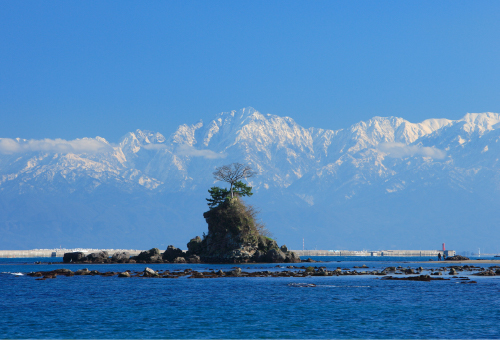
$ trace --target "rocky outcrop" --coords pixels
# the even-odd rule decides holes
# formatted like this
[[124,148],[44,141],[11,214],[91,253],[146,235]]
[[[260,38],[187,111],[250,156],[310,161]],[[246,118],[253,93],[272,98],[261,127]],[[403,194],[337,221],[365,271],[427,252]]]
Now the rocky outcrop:
[[187,263],[186,259],[183,257],[179,257],[175,258],[172,262],[175,263]]
[[268,251],[266,255],[266,262],[277,263],[284,263],[286,259],[286,255],[279,249],[272,249]]
[[143,277],[155,277],[159,276],[158,272],[148,267],[147,266],[143,272]]
[[199,256],[195,255],[190,255],[192,256],[187,257],[187,259],[186,259],[188,263],[201,263],[201,260]]
[[199,236],[194,237],[196,238],[191,239],[187,245],[188,250],[187,253],[188,257],[190,255],[199,254],[201,253],[203,249],[202,240]]
[[100,251],[100,252],[88,254],[87,257],[86,256],[88,262],[93,263],[104,263],[108,261],[109,257],[109,255],[107,251]]
[[127,263],[130,259],[130,253],[126,252],[117,252],[112,255],[111,260],[112,262],[121,263]]
[[444,259],[447,261],[462,261],[469,260],[469,258],[464,256],[458,255],[453,255],[455,256],[447,257]]
[[66,263],[109,263],[109,254],[105,251],[100,251],[102,252],[97,252],[86,255],[82,252],[78,252],[66,253],[63,256],[63,262]]
[[165,251],[162,256],[164,261],[173,262],[176,258],[180,257],[184,257],[185,254],[184,253],[181,249],[177,248],[172,245],[169,245]]
[[159,249],[157,248],[153,248],[149,250],[141,252],[139,255],[133,257],[132,259],[133,259],[138,263],[162,263],[163,261],[161,253]]
[[280,263],[289,262],[291,263],[300,262],[300,258],[294,253],[289,251],[286,245],[279,247],[274,239],[260,235],[258,225],[255,220],[252,211],[237,197],[228,200],[204,213],[204,217],[208,225],[208,234],[203,239],[197,236],[189,241],[187,256],[195,255],[199,256],[202,262],[215,263],[234,263],[265,262]]
[[74,252],[70,253],[64,253],[63,257],[63,261],[64,263],[81,262],[84,257],[85,259],[85,254],[82,252]]

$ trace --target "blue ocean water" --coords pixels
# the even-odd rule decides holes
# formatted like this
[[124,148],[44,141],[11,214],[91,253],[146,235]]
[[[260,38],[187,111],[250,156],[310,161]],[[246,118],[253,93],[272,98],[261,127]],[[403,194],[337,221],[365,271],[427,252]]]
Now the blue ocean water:
[[[458,280],[423,282],[381,280],[374,276],[353,276],[294,278],[260,278],[174,279],[126,278],[91,276],[60,277],[43,281],[15,273],[66,268],[73,270],[84,268],[106,271],[143,270],[146,264],[97,265],[29,264],[38,259],[0,259],[0,338],[126,338],[130,339],[149,338],[357,338],[500,338],[500,277],[472,277],[478,284],[460,284]],[[311,264],[331,269],[367,265],[371,270],[384,268],[390,265],[431,268],[443,266],[437,262],[413,263],[395,260],[341,259],[335,258],[333,262]],[[191,268],[198,270],[218,269],[229,270],[233,265],[154,264],[148,266],[154,269],[168,270]],[[263,270],[283,270],[275,265],[240,265],[244,271]],[[289,283],[315,283],[317,287],[307,288],[290,286]],[[462,272],[459,276],[468,276],[469,272]],[[42,261],[58,261],[53,258]]]

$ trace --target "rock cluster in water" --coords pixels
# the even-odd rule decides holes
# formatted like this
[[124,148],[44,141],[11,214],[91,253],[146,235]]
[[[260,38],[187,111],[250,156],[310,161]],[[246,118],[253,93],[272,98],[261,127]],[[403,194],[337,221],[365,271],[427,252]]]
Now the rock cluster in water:
[[117,252],[110,257],[106,251],[86,255],[82,252],[64,253],[63,263],[247,263],[251,262],[260,263],[294,263],[301,262],[301,258],[287,248],[285,244],[279,247],[276,241],[259,233],[256,221],[246,205],[236,197],[228,199],[218,206],[204,213],[208,226],[208,234],[204,235],[203,239],[198,236],[190,240],[187,245],[188,249],[186,253],[170,244],[163,254],[158,248],[153,248],[132,257],[126,252]]
[[228,199],[218,206],[204,213],[204,217],[208,225],[208,233],[203,239],[199,237],[193,238],[188,244],[188,254],[196,255],[200,257],[203,262],[212,263],[244,263],[248,262],[275,263],[293,263],[300,262],[300,258],[294,253],[288,250],[285,245],[278,247],[276,241],[259,233],[258,226],[251,211],[238,197]]
[[[184,269],[156,271],[147,267],[142,271],[137,271],[127,270],[120,272],[100,272],[96,270],[82,269],[74,271],[67,269],[58,269],[50,271],[40,271],[28,273],[28,276],[35,277],[39,280],[53,279],[59,276],[78,276],[83,275],[128,278],[134,277],[139,278],[168,278],[172,279],[184,277],[195,279],[206,278],[237,277],[295,277],[300,278],[312,276],[340,276],[367,275],[382,276],[382,280],[399,280],[420,281],[429,282],[435,280],[448,280],[450,279],[431,277],[437,275],[442,275],[442,272],[449,271],[449,275],[454,275],[464,271],[475,271],[469,275],[488,276],[500,276],[500,266],[493,266],[486,268],[471,266],[458,266],[444,267],[436,269],[427,269],[432,274],[421,274],[425,271],[422,267],[416,268],[388,267],[380,271],[375,270],[359,271],[339,267],[334,270],[328,270],[324,267],[303,266],[299,267],[295,266],[289,266],[284,270],[267,270],[246,272],[238,267],[234,267],[227,271],[210,269],[206,271],[197,271],[190,268]],[[464,276],[453,276],[450,278],[458,280],[461,283],[477,283]],[[406,275],[408,276],[395,277],[392,275]],[[292,286],[303,287],[302,283]],[[306,285],[312,287],[315,285]]]
[[450,261],[464,261],[469,260],[469,258],[464,256],[458,255],[453,255],[455,256],[447,257],[443,260]]

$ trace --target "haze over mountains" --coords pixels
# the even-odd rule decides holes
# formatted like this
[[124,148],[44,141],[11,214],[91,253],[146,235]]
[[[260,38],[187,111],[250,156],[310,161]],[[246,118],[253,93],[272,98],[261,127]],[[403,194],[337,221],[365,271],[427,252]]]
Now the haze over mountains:
[[7,249],[66,247],[137,248],[166,247],[169,243],[184,248],[189,239],[208,230],[201,214],[208,209],[206,203],[207,191],[214,183],[212,173],[216,166],[237,162],[250,164],[260,174],[248,181],[256,193],[248,201],[262,210],[261,217],[279,241],[294,249],[301,249],[303,237],[307,249],[437,249],[444,241],[450,249],[499,252],[500,218],[498,207],[500,200],[500,116],[496,113],[467,114],[460,120],[432,119],[415,124],[398,117],[377,117],[338,131],[298,126],[292,118],[260,113],[252,108],[218,114],[212,122],[181,126],[171,134],[139,130],[127,133],[118,144],[112,144],[100,137],[75,140],[44,140],[0,139],[0,248]]

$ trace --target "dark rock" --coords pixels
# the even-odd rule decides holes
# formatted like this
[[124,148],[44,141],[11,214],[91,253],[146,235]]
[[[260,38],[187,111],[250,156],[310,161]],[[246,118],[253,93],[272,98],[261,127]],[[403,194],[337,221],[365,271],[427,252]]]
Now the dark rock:
[[74,274],[71,270],[62,268],[64,269],[57,269],[52,271],[52,273],[54,273],[58,275],[71,276],[75,275]]
[[277,249],[271,249],[271,250],[267,252],[266,257],[267,262],[274,263],[284,263],[286,260],[286,254],[284,254],[281,250]]
[[288,251],[288,249],[286,245],[282,245],[280,248],[280,249],[283,253],[287,253]]
[[306,268],[305,272],[308,273],[314,273],[315,271],[314,267],[310,266]]
[[387,267],[382,271],[385,273],[392,273],[396,272],[396,267]]
[[203,249],[202,243],[202,239],[198,236],[194,237],[196,238],[191,239],[187,245],[188,250],[187,253],[188,257],[190,255],[198,255],[202,253]]
[[163,259],[169,261],[169,262],[173,262],[176,258],[180,257],[184,257],[184,253],[181,249],[177,248],[172,245],[169,245],[163,254]]
[[146,277],[155,277],[159,276],[157,272],[152,269],[148,267],[147,266],[143,272],[143,276]]
[[94,263],[100,263],[104,262],[109,259],[109,255],[107,251],[99,251],[101,252],[93,253],[92,253],[86,256],[86,260],[89,262]]
[[90,271],[86,268],[82,269],[80,269],[75,272],[74,274],[77,275],[90,275]]
[[113,254],[111,259],[113,262],[124,263],[128,262],[130,259],[130,253],[128,252],[117,252]]
[[119,273],[118,276],[119,277],[130,277],[130,273],[128,272],[121,272],[123,273]]
[[451,268],[449,272],[449,275],[457,275],[458,273],[456,269],[455,268]]
[[237,267],[232,270],[225,273],[227,277],[228,276],[233,276],[238,277],[236,276],[241,276],[242,272],[241,268],[240,268]]
[[192,255],[188,257],[187,260],[188,263],[201,263],[201,260],[199,256],[195,255]]
[[157,248],[153,248],[149,250],[141,252],[139,255],[133,257],[132,259],[133,259],[138,262],[144,261],[144,263],[152,263],[156,262],[161,259],[161,253],[159,249]]
[[300,257],[293,252],[289,251],[285,253],[286,257],[285,262],[290,263],[297,263],[301,262],[301,261]]
[[63,261],[64,263],[81,262],[85,255],[83,252],[74,252],[70,253],[64,253],[63,257]]
[[438,278],[432,278],[431,276],[427,275],[421,275],[417,276],[403,277],[395,278],[397,277],[388,276],[381,278],[384,280],[399,280],[416,281],[420,281],[429,282],[432,280],[448,280],[450,279]]
[[266,255],[265,251],[261,250],[257,250],[252,257],[253,261],[258,262],[265,262],[266,260]]
[[496,276],[496,275],[495,271],[494,271],[490,269],[491,270],[487,270],[472,274],[472,275],[479,276]]
[[244,263],[252,261],[255,253],[259,248],[259,241],[263,252],[269,248],[270,239],[260,235],[252,211],[237,197],[229,198],[218,206],[211,209],[203,214],[208,226],[208,233],[201,243],[202,250],[200,256],[203,262],[214,263]]
[[183,257],[178,257],[172,260],[174,261],[171,262],[176,263],[186,263],[186,259]]
[[258,249],[263,251],[266,252],[272,249],[279,249],[276,241],[268,237],[261,235],[260,234],[258,238],[257,245]]
[[41,277],[44,275],[40,272],[30,272],[32,273],[28,273],[27,275],[33,277]]
[[458,255],[457,255],[450,257],[446,257],[445,260],[448,261],[462,261],[469,260],[469,258],[464,256]]

